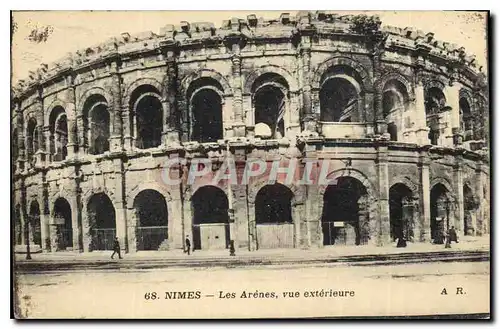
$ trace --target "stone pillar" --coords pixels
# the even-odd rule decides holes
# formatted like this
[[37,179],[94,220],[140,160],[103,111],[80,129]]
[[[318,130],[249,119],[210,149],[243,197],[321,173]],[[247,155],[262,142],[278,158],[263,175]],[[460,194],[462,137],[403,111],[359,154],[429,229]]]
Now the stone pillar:
[[111,71],[110,69],[112,83],[111,87],[112,101],[112,110],[111,114],[112,126],[110,140],[110,152],[121,152],[123,148],[123,142],[122,138],[123,134],[122,110],[121,77],[119,71],[118,63],[115,61],[111,63]]
[[167,49],[166,54],[166,65],[167,69],[166,72],[165,95],[166,101],[164,133],[164,145],[178,145],[180,140],[179,131],[179,118],[177,104],[177,65],[175,57],[175,53],[173,49]]
[[458,82],[454,82],[452,81],[448,87],[447,85],[444,91],[447,103],[451,108],[448,119],[448,127],[446,130],[446,145],[450,147],[458,143],[453,142],[458,142],[457,137],[460,133],[460,117],[459,98],[459,94],[461,86]]
[[453,168],[453,177],[456,200],[456,210],[455,215],[454,222],[450,221],[450,225],[454,225],[459,235],[463,236],[465,235],[464,228],[464,222],[465,214],[464,210],[463,177],[462,160],[460,156],[456,156],[456,162]]
[[427,127],[427,123],[425,107],[425,94],[423,85],[420,82],[415,85],[415,99],[414,112],[415,132],[416,142],[420,145],[430,145],[429,134],[430,129]]
[[[53,155],[52,152],[51,143],[54,137],[51,132],[50,127],[51,126],[45,126],[43,129],[43,133],[45,137],[45,139],[46,147],[45,145],[46,151],[46,162],[47,164],[51,162],[52,162]],[[69,151],[69,146],[68,149]]]
[[302,36],[300,45],[301,49],[299,60],[299,84],[302,84],[302,116],[301,114],[303,129],[306,131],[317,132],[317,123],[319,113],[315,113],[313,106],[313,99],[311,82],[311,37],[306,35]]
[[90,245],[92,241],[92,233],[90,229],[90,223],[93,222],[95,223],[95,218],[96,214],[92,212],[89,211],[88,206],[86,203],[87,199],[82,205],[82,215],[81,213],[82,219],[82,236],[83,252],[87,252],[91,251],[90,246]]
[[123,176],[124,170],[123,166],[122,159],[116,157],[113,161],[114,172],[115,178],[114,194],[116,221],[116,233],[122,250],[126,251],[128,250],[127,245],[128,245],[127,236],[127,206],[124,193],[125,193],[125,189]]
[[82,113],[77,113],[76,120],[76,121],[78,140],[77,145],[78,143],[78,154],[81,158],[82,157],[86,155],[88,151],[88,142],[85,134],[86,134],[84,122],[84,118]]
[[136,211],[135,208],[127,208],[126,210],[127,224],[127,237],[128,251],[129,253],[133,253],[137,252],[137,233],[138,219],[136,215]]
[[40,207],[40,214],[41,246],[40,246],[43,252],[49,252],[51,249],[50,239],[51,240],[49,228],[50,220],[50,212],[49,208],[50,206],[47,199],[47,195],[45,192],[44,182],[43,184],[44,179],[41,179],[41,185],[39,191],[39,196],[38,200]]
[[73,194],[68,201],[70,203],[71,209],[72,231],[72,236],[73,240],[72,244],[73,252],[79,252],[84,249],[80,244],[80,237],[82,233],[81,226],[81,213],[80,209],[81,209],[79,200],[80,198],[79,194],[79,190],[76,183],[75,188]]
[[[249,231],[249,215],[247,207],[247,198],[248,200],[247,186],[242,184],[231,185],[233,193],[233,203],[232,207],[234,211],[236,234],[237,240],[231,237],[231,239],[235,240],[235,248],[239,248],[249,250],[251,250],[250,245],[251,245]],[[246,166],[246,150],[244,146],[242,147],[236,147],[233,152],[234,152],[235,166],[237,174],[237,182],[241,182]],[[229,185],[230,181],[231,180],[227,180]]]
[[420,152],[418,166],[420,186],[419,206],[420,212],[420,236],[419,241],[424,242],[431,242],[430,229],[430,219],[431,215],[430,206],[430,177],[429,168],[430,160],[427,151],[424,150]]
[[474,228],[475,234],[480,236],[484,233],[483,230],[483,223],[485,219],[484,212],[482,208],[484,201],[483,184],[485,184],[484,175],[482,171],[482,163],[477,163],[475,171],[475,192],[477,202],[478,200],[478,205],[476,211],[476,222]]
[[38,150],[33,150],[35,154],[36,160],[36,165],[41,167],[45,166],[45,137],[43,132],[44,122],[44,114],[43,99],[41,89],[37,98],[35,102],[35,106],[37,125],[36,129],[37,131],[37,136],[38,140],[37,142],[38,146]]
[[236,40],[232,45],[232,50],[233,54],[232,59],[232,78],[233,100],[233,111],[234,115],[233,128],[233,137],[240,137],[245,136],[245,126],[243,104],[241,69],[240,40]]
[[[183,249],[184,242],[183,221],[183,198],[182,194],[183,182],[182,184],[183,169],[182,164],[171,165],[163,170],[168,170],[168,174],[171,180],[179,180],[179,184],[168,185],[171,196],[168,219],[168,238],[171,249]],[[169,153],[169,159],[172,160],[179,158],[179,153]]]
[[191,196],[192,196],[191,192],[190,187],[183,186],[183,191],[181,191],[183,198],[183,216],[182,220],[183,226],[183,238],[182,242],[183,244],[183,248],[185,248],[185,237],[189,235],[191,242],[191,246],[194,247],[193,226],[192,209]]
[[377,158],[376,165],[378,181],[379,197],[378,203],[379,205],[379,216],[380,230],[378,233],[377,245],[382,246],[390,243],[390,222],[389,199],[389,182],[388,159],[388,150],[387,145],[379,145],[377,152]]

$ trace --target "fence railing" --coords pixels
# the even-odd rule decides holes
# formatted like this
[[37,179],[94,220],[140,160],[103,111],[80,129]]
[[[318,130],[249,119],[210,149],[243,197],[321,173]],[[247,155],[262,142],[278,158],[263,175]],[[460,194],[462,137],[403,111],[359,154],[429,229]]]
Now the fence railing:
[[116,229],[112,228],[104,228],[100,229],[93,229],[92,232],[93,239],[92,241],[93,243],[92,250],[113,250],[114,238],[116,235]]
[[168,226],[155,226],[151,227],[136,227],[137,250],[158,250],[158,249],[164,241],[168,239]]
[[366,234],[361,234],[360,229],[356,230],[354,226],[347,224],[341,227],[335,226],[335,223],[339,224],[340,222],[322,222],[323,240],[323,245],[364,245],[368,244],[369,238]]
[[58,248],[61,250],[65,250],[68,248],[72,248],[73,246],[73,233],[72,229],[59,229],[57,233],[58,233]]

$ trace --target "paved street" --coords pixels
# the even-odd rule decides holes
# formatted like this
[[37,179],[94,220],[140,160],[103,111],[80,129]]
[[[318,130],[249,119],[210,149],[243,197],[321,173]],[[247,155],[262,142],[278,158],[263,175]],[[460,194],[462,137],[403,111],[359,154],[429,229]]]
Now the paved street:
[[[116,269],[112,271],[84,271],[29,273],[17,275],[22,316],[47,318],[54,317],[91,318],[121,317],[132,318],[179,318],[192,317],[207,318],[230,317],[277,317],[387,315],[419,315],[433,313],[447,314],[468,312],[481,313],[489,312],[489,261],[473,262],[441,262],[378,266],[358,266],[354,264],[332,263],[271,265],[263,266],[178,268],[156,269]],[[288,292],[294,297],[284,296]]]

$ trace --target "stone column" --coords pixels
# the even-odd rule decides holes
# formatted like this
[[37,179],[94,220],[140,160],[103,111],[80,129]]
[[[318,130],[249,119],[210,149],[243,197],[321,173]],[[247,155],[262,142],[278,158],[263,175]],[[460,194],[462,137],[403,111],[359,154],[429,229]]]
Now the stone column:
[[243,92],[242,88],[241,67],[240,45],[240,41],[238,38],[232,45],[232,50],[233,54],[232,59],[232,78],[233,100],[233,111],[234,115],[233,128],[233,137],[241,137],[245,136],[245,126],[243,104]]
[[317,123],[319,113],[315,113],[313,106],[313,99],[311,82],[311,37],[306,35],[302,36],[300,45],[301,49],[299,60],[299,83],[302,87],[302,115],[301,115],[303,127],[305,131],[317,132]]
[[388,160],[388,146],[383,144],[378,146],[376,165],[378,181],[379,197],[378,201],[379,207],[379,214],[380,230],[378,233],[378,238],[377,245],[382,246],[390,243],[390,222],[389,199],[389,183]]
[[82,236],[83,252],[87,252],[91,251],[90,246],[90,245],[92,241],[92,234],[90,225],[91,221],[95,223],[95,218],[96,214],[92,212],[89,211],[88,206],[85,202],[83,203],[82,204]]
[[133,253],[137,252],[137,233],[138,219],[136,215],[136,211],[135,208],[127,208],[126,210],[127,226],[127,237],[128,251],[129,253]]
[[78,157],[82,157],[86,155],[88,151],[88,143],[87,139],[85,135],[86,133],[84,123],[84,118],[82,113],[77,113],[76,120],[77,131],[78,137]]
[[[183,182],[182,184],[183,169],[182,164],[176,164],[164,169],[169,171],[167,173],[172,181],[175,180],[180,180],[179,184],[170,185],[168,186],[171,196],[168,219],[168,238],[171,249],[182,249],[184,244],[183,219],[183,198],[182,194]],[[179,158],[179,153],[169,153],[169,159],[172,160]]]
[[121,158],[114,158],[113,161],[114,172],[115,178],[114,177],[115,184],[114,191],[114,195],[116,219],[116,233],[122,250],[127,251],[128,249],[127,247],[128,243],[127,238],[127,207],[124,192],[125,194],[124,177],[123,179],[124,171],[123,164]]
[[51,252],[51,242],[50,244],[51,238],[49,229],[50,219],[50,215],[48,207],[46,205],[48,204],[48,200],[46,200],[46,195],[45,191],[43,182],[39,191],[40,195],[38,199],[40,206],[40,216],[41,244],[41,248],[43,252]]
[[419,206],[420,212],[420,237],[419,241],[424,242],[431,242],[430,229],[430,219],[431,215],[430,206],[430,178],[429,169],[430,159],[428,158],[428,154],[426,150],[422,150],[420,153],[418,166],[420,186]]
[[478,200],[478,205],[476,211],[476,222],[474,228],[475,234],[480,236],[484,233],[483,230],[483,224],[485,219],[484,212],[482,208],[484,201],[483,184],[485,184],[484,175],[482,171],[482,163],[477,163],[475,171],[475,192],[477,202]]
[[[255,199],[253,200],[248,200],[248,249],[251,251],[256,251],[257,249],[257,231],[255,217]],[[249,185],[248,188],[252,188]]]
[[461,156],[457,156],[455,160],[455,164],[453,168],[453,177],[456,201],[456,214],[455,212],[456,217],[454,221],[450,221],[450,225],[454,225],[460,236],[465,236],[464,227],[464,220],[465,214],[464,210],[463,177],[462,161]]
[[112,85],[111,84],[112,104],[112,111],[111,113],[112,127],[110,139],[110,152],[121,152],[123,148],[123,142],[122,138],[123,134],[122,109],[121,78],[119,71],[118,63],[115,61],[111,63],[111,69],[110,69]]
[[[235,240],[235,247],[248,250],[251,250],[250,246],[249,229],[249,216],[247,206],[248,193],[247,192],[247,185],[237,184],[231,186],[233,193],[233,205],[236,233],[236,238],[231,237],[231,239]],[[244,145],[240,147],[235,147],[234,151],[235,166],[237,174],[237,182],[241,182],[246,166],[246,150]],[[227,180],[229,185],[230,181],[231,180]]]
[[[68,76],[66,80],[67,87],[66,94],[66,109],[67,121],[68,135],[67,152],[67,156],[69,159],[74,158],[77,151],[78,144],[77,125],[76,119],[77,117],[76,100],[75,89],[72,76]],[[49,154],[51,149],[48,149]]]
[[53,136],[50,129],[50,126],[44,126],[43,129],[43,133],[45,137],[45,139],[46,147],[45,145],[46,151],[46,162],[47,164],[51,162],[53,157],[51,145],[51,141],[53,140]]
[[189,235],[191,242],[191,246],[194,247],[193,227],[192,208],[191,198],[192,196],[191,192],[190,187],[182,186],[183,191],[181,191],[183,198],[183,209],[182,207],[183,215],[182,221],[183,225],[183,248],[185,248],[185,236]]
[[419,81],[415,87],[415,101],[414,112],[415,132],[416,142],[420,145],[430,145],[429,133],[430,129],[427,127],[427,123],[425,107],[425,94],[423,85]]
[[45,166],[45,142],[43,130],[44,124],[44,112],[42,92],[41,89],[37,98],[35,102],[35,107],[37,122],[37,127],[36,127],[38,139],[38,150],[33,150],[35,154],[36,160],[36,166]]
[[451,108],[448,119],[448,126],[446,130],[446,146],[452,147],[460,142],[462,138],[458,138],[460,134],[460,117],[459,98],[459,94],[461,86],[458,82],[452,82],[444,90],[447,103]]
[[175,53],[173,49],[166,49],[166,81],[165,94],[166,102],[164,132],[164,145],[178,145],[180,140],[179,131],[179,119],[177,103],[177,75],[178,77],[177,63],[175,57]]

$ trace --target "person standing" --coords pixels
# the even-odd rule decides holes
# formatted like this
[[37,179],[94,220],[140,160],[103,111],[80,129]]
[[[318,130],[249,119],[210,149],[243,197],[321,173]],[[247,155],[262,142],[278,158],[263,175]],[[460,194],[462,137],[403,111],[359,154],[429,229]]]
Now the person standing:
[[187,235],[185,241],[185,248],[186,246],[185,253],[186,251],[188,255],[190,255],[191,247],[191,243],[189,237],[189,235]]
[[120,245],[117,237],[115,237],[113,245],[113,252],[111,256],[111,259],[114,259],[114,255],[117,254],[118,254],[120,260],[121,259],[123,258],[121,256]]

